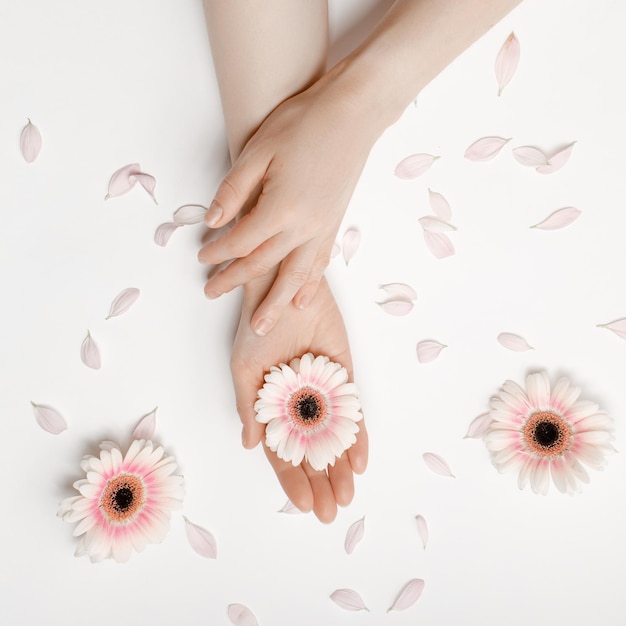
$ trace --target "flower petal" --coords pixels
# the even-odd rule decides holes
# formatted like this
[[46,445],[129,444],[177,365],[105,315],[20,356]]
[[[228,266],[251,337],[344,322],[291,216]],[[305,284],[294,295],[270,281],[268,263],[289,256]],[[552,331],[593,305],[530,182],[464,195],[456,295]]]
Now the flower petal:
[[497,335],[497,341],[504,347],[512,351],[521,352],[531,350],[533,349],[523,337],[512,333],[504,332]]
[[425,463],[428,468],[435,473],[443,476],[450,477],[454,477],[448,464],[442,457],[434,453],[427,452],[422,455]]
[[42,429],[52,434],[58,434],[67,429],[67,422],[60,413],[51,407],[44,405],[38,405],[31,401],[34,415],[37,422]]
[[153,440],[154,438],[156,427],[156,418],[157,406],[151,412],[142,417],[132,434],[132,438],[136,440]]
[[364,517],[351,525],[348,530],[345,538],[344,547],[347,554],[351,554],[356,546],[362,539],[364,535],[365,525],[364,521],[366,517]]
[[573,207],[565,207],[554,212],[542,221],[530,227],[545,230],[555,230],[563,228],[573,223],[580,215],[581,211]]
[[389,297],[396,299],[402,299],[406,301],[413,301],[417,299],[417,295],[414,289],[406,283],[387,283],[379,286],[380,289],[384,290]]
[[540,167],[548,165],[548,158],[542,151],[537,148],[529,146],[520,146],[512,150],[512,153],[515,159],[524,166],[533,167]]
[[258,622],[255,616],[249,608],[241,604],[230,604],[227,611],[229,619],[234,626],[258,626]]
[[427,363],[435,360],[443,349],[447,347],[447,346],[435,340],[423,340],[418,343],[416,347],[417,356],[419,363]]
[[204,528],[192,523],[185,516],[184,519],[186,526],[186,532],[188,540],[193,550],[198,554],[206,558],[217,559],[217,547],[215,538],[209,531]]
[[607,324],[599,324],[598,327],[607,329],[611,331],[621,338],[626,340],[626,318],[621,318]]
[[413,179],[425,173],[439,157],[428,154],[423,154],[415,154],[405,158],[397,165],[394,172],[397,177],[403,179]]
[[137,179],[135,175],[141,173],[140,165],[137,163],[131,163],[115,171],[111,177],[109,182],[107,195],[105,196],[105,200],[113,197],[117,197],[126,193],[132,189],[137,182]]
[[362,598],[357,592],[350,589],[336,589],[329,597],[340,607],[346,610],[355,611],[364,610],[369,611]]
[[408,302],[404,300],[386,300],[388,301],[376,303],[386,312],[391,315],[396,316],[402,316],[406,315],[411,312],[414,306],[413,302]]
[[291,501],[292,500],[287,500],[287,501],[283,507],[278,511],[279,513],[292,514],[300,514],[303,512],[295,506]]
[[548,174],[556,172],[564,166],[568,162],[576,142],[573,142],[549,158],[548,164],[537,167],[536,171],[542,174]]
[[520,46],[519,41],[512,31],[500,49],[496,58],[495,67],[495,72],[498,85],[498,96],[500,96],[505,86],[510,82],[518,67],[520,56]]
[[432,233],[440,233],[458,230],[454,226],[436,217],[430,216],[424,216],[418,220],[423,229]]
[[88,367],[95,369],[101,369],[101,357],[99,349],[92,337],[89,330],[81,345],[81,361]]
[[453,245],[449,238],[443,233],[437,233],[426,230],[423,233],[425,242],[428,248],[435,257],[439,259],[445,258],[454,254],[455,250]]
[[464,157],[469,160],[478,162],[482,162],[490,160],[497,156],[502,149],[512,138],[504,138],[496,136],[488,136],[477,140],[468,147],[464,153]]
[[452,213],[451,208],[446,198],[441,193],[435,192],[429,189],[429,204],[434,213],[440,218],[445,221],[449,221],[452,217]]
[[343,236],[342,245],[343,257],[347,266],[359,247],[361,239],[361,234],[358,228],[353,227],[346,230]]
[[422,541],[423,548],[426,549],[428,543],[429,537],[429,530],[425,519],[422,515],[418,515],[415,517],[417,525],[418,532]]
[[173,223],[179,226],[197,224],[203,222],[206,213],[208,209],[202,205],[188,204],[180,207],[173,213]]
[[398,611],[407,609],[417,601],[421,595],[424,588],[424,581],[421,579],[412,579],[402,588],[395,601],[387,611],[388,612],[393,610]]
[[31,163],[35,161],[39,154],[42,147],[42,138],[39,130],[28,118],[28,124],[22,129],[20,137],[20,148],[23,157],[27,163]]
[[470,424],[467,432],[464,438],[481,438],[487,432],[493,421],[493,419],[489,413],[484,413],[475,418]]
[[152,198],[155,204],[158,204],[155,195],[156,179],[149,174],[141,172],[136,174],[135,175],[136,179]]
[[172,222],[167,222],[158,226],[155,232],[154,239],[155,243],[160,246],[165,247],[174,231],[178,229],[178,225]]
[[136,302],[140,295],[140,290],[137,288],[127,288],[118,294],[112,302],[109,313],[105,319],[107,320],[112,317],[118,316],[128,311],[132,305]]

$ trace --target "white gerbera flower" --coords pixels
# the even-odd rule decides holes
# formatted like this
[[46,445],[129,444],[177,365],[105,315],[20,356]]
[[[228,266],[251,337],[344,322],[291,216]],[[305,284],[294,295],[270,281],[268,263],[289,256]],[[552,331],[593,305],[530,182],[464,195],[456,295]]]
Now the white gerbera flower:
[[101,451],[99,457],[86,455],[80,464],[87,478],[76,481],[74,485],[81,495],[65,499],[60,505],[58,515],[68,523],[78,522],[73,534],[81,537],[76,552],[76,556],[89,555],[93,562],[108,558],[125,563],[130,557],[132,550],[141,551],[149,543],[160,543],[169,531],[169,521],[171,510],[181,507],[183,495],[182,476],[174,474],[177,466],[173,457],[165,455],[162,447],[155,447],[151,441],[134,440],[124,456],[116,444],[106,441],[100,444]]
[[518,485],[521,490],[529,483],[533,491],[545,495],[548,491],[550,478],[560,492],[569,493],[580,490],[580,482],[589,482],[589,477],[581,462],[593,469],[603,469],[605,465],[605,454],[614,450],[612,444],[613,419],[593,402],[578,400],[580,389],[571,385],[567,378],[561,378],[551,391],[550,381],[546,371],[528,375],[525,390],[511,380],[506,381],[498,394],[492,398],[490,414],[492,421],[483,437],[494,464],[500,472],[511,469],[519,471]]
[[347,369],[325,356],[316,356],[308,353],[299,358],[293,359],[289,365],[272,366],[265,378],[265,383],[258,393],[258,399],[254,407],[257,412],[256,420],[266,424],[266,444],[280,457],[296,466],[306,459],[315,470],[323,470],[354,443],[359,427],[357,423],[362,417],[356,386],[348,381]]

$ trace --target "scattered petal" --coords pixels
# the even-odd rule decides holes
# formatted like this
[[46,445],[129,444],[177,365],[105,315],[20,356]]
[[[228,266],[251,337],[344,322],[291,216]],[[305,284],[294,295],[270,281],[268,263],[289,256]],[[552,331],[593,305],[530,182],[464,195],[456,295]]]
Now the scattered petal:
[[230,604],[228,607],[228,616],[232,624],[236,626],[258,626],[258,622],[255,616],[249,608],[241,604]]
[[423,233],[425,242],[429,250],[436,258],[441,259],[454,255],[455,251],[454,247],[448,236],[443,233],[437,233],[426,230]]
[[424,588],[424,581],[421,579],[411,579],[403,588],[398,595],[395,601],[387,611],[388,612],[394,610],[398,611],[407,609],[417,601],[421,595]]
[[112,317],[118,316],[128,311],[132,305],[136,302],[140,295],[140,290],[136,288],[127,288],[117,295],[113,301],[108,315],[105,319],[107,320]]
[[448,464],[442,457],[434,453],[427,452],[423,454],[423,459],[428,468],[435,473],[448,477],[454,477]]
[[340,253],[341,249],[338,243],[337,242],[333,242],[333,244],[330,255],[332,259],[333,258],[334,258]]
[[165,247],[174,231],[177,230],[178,226],[177,224],[171,222],[167,222],[162,224],[158,226],[155,232],[154,239],[155,243],[160,246]]
[[423,229],[432,233],[440,233],[452,231],[456,230],[456,227],[436,217],[430,216],[424,216],[418,220]]
[[198,554],[206,558],[215,559],[217,558],[217,547],[215,538],[209,531],[191,522],[184,516],[184,520],[186,525],[186,532],[188,540],[193,550]]
[[105,198],[105,200],[123,195],[133,188],[137,181],[135,174],[140,173],[140,165],[137,163],[131,163],[115,171],[111,177],[108,188],[108,192]]
[[611,331],[621,338],[626,340],[626,318],[622,318],[614,321],[610,323],[604,324],[599,324],[598,327],[607,329]]
[[449,221],[452,217],[452,213],[451,208],[446,198],[441,193],[435,192],[429,189],[429,200],[430,206],[434,213],[440,218],[445,221]]
[[406,301],[413,301],[417,299],[417,295],[414,289],[406,283],[388,283],[379,286],[379,288],[385,291],[388,296],[394,299],[402,299]]
[[95,369],[101,369],[101,357],[99,349],[97,345],[91,336],[90,332],[88,331],[87,335],[83,341],[81,347],[81,361],[88,367]]
[[287,501],[283,507],[278,511],[279,513],[292,514],[300,514],[303,512],[295,506],[290,500],[287,500]]
[[565,207],[554,212],[545,219],[537,224],[530,227],[533,228],[537,228],[543,230],[557,230],[565,227],[571,224],[579,217],[582,212],[580,210],[573,207]]
[[206,213],[208,209],[202,205],[188,204],[180,207],[173,213],[173,220],[176,225],[180,226],[197,224],[203,222]]
[[536,171],[542,174],[548,174],[556,172],[564,166],[568,162],[576,142],[573,142],[549,158],[548,164],[537,167]]
[[426,549],[428,543],[429,537],[429,532],[427,524],[425,519],[422,515],[418,515],[415,517],[417,525],[418,532],[422,541],[423,548]]
[[395,169],[395,175],[402,179],[413,179],[425,173],[439,157],[428,154],[414,154],[402,160]]
[[142,173],[136,173],[134,176],[144,189],[146,190],[153,200],[155,204],[158,204],[155,195],[156,179],[152,176],[148,174]]
[[511,138],[504,138],[496,136],[488,136],[477,140],[468,147],[464,153],[464,157],[471,161],[482,162],[490,160],[497,156],[503,147],[509,142]]
[[489,413],[484,413],[475,418],[470,424],[467,432],[464,438],[473,438],[477,439],[482,437],[489,429],[493,420]]
[[42,147],[42,138],[39,130],[28,118],[28,124],[22,129],[20,139],[20,148],[23,157],[27,163],[31,163],[35,161],[39,154]]
[[133,439],[153,440],[154,438],[156,427],[156,418],[157,406],[151,412],[142,417],[132,434]]
[[520,146],[512,150],[512,153],[515,159],[522,165],[535,168],[540,167],[547,166],[549,162],[547,156],[542,151],[537,148],[529,146]]
[[386,300],[388,301],[376,303],[386,312],[391,315],[396,316],[402,316],[406,315],[411,312],[414,306],[412,302],[408,302],[405,300]]
[[51,407],[44,405],[38,405],[31,401],[35,418],[40,427],[44,430],[52,434],[58,434],[66,430],[68,426],[66,421],[61,414]]
[[531,350],[533,349],[523,337],[512,333],[504,332],[497,335],[497,341],[504,347],[512,351],[521,352]]
[[418,343],[416,347],[417,356],[419,363],[427,363],[435,360],[443,349],[447,347],[446,345],[434,340],[423,340]]
[[330,597],[338,606],[346,610],[355,611],[364,610],[369,611],[360,595],[356,592],[350,589],[338,589],[331,594]]
[[348,530],[345,539],[344,546],[347,554],[351,554],[356,546],[362,539],[364,535],[365,526],[365,516],[351,525]]
[[519,41],[512,31],[505,41],[498,53],[495,64],[495,72],[498,85],[498,96],[500,96],[505,86],[510,82],[518,67],[520,56],[520,46]]
[[357,250],[360,244],[361,236],[360,231],[355,227],[347,229],[343,236],[342,245],[343,255],[346,265],[350,262]]

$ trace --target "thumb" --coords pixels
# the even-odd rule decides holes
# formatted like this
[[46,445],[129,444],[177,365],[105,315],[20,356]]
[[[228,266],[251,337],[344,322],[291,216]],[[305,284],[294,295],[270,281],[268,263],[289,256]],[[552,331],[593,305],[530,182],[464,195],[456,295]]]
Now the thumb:
[[250,449],[256,447],[263,438],[265,429],[265,425],[256,421],[256,413],[254,406],[257,399],[257,394],[258,390],[262,384],[262,378],[260,384],[257,378],[245,367],[232,372],[233,381],[235,390],[237,411],[243,425],[242,434],[242,443],[244,447]]

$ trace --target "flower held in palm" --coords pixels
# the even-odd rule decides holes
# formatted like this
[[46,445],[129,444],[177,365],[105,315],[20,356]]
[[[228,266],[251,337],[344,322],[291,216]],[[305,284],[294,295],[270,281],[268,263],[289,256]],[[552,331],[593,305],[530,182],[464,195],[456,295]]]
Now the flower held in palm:
[[593,469],[603,469],[605,465],[605,455],[613,450],[612,441],[613,419],[593,402],[578,400],[580,389],[571,385],[568,379],[562,377],[552,389],[546,371],[528,375],[525,390],[513,381],[507,380],[497,395],[491,399],[490,415],[493,420],[484,436],[484,440],[489,450],[494,464],[499,471],[519,470],[518,485],[521,490],[529,483],[533,491],[545,495],[548,491],[551,477],[558,490],[564,493],[571,493],[580,490],[580,483],[590,481],[587,472],[581,463]]
[[181,506],[183,495],[183,477],[175,474],[176,464],[172,456],[166,456],[162,447],[155,447],[151,441],[134,440],[124,456],[116,444],[106,441],[100,444],[100,457],[86,455],[80,464],[87,477],[77,481],[73,485],[80,492],[79,496],[67,498],[61,504],[57,515],[69,523],[78,522],[73,534],[80,537],[75,556],[89,555],[93,563],[110,557],[119,562],[127,562],[133,549],[140,551],[149,543],[160,543],[169,529],[169,518],[172,510]]
[[299,358],[294,359],[287,365],[273,366],[265,377],[265,384],[259,391],[255,406],[257,422],[266,423],[266,444],[281,458],[297,467],[305,458],[315,470],[323,470],[355,442],[359,427],[357,423],[362,417],[356,386],[348,381],[348,371],[325,356],[316,356],[308,353]]

